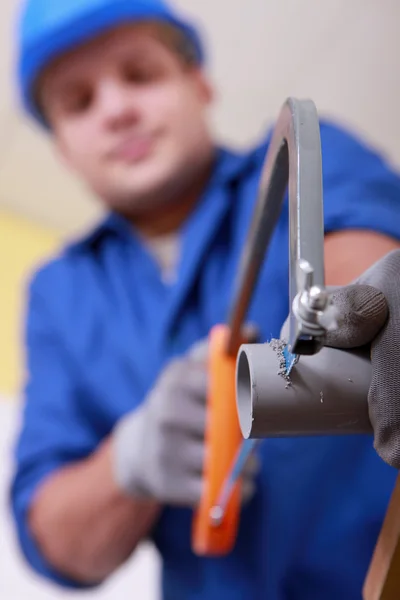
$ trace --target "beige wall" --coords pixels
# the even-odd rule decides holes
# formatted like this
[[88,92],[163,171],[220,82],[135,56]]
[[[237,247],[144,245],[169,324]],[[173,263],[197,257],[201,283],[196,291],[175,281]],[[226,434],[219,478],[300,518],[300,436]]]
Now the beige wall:
[[57,236],[50,230],[22,218],[18,218],[14,215],[0,210],[0,277],[1,283],[0,306],[0,394],[8,394],[15,395],[22,384],[23,380],[22,357],[22,318],[24,310],[24,291],[28,274],[58,246]]
[[[395,0],[250,0],[174,0],[196,18],[205,30],[209,48],[209,72],[219,91],[213,118],[218,135],[232,142],[243,144],[254,140],[275,116],[282,102],[287,95],[307,96],[313,99],[322,113],[329,113],[361,132],[370,140],[385,150],[396,164],[400,165],[400,118],[397,111],[400,100],[400,37],[397,32],[400,19],[400,3]],[[10,83],[11,39],[11,16],[19,2],[15,0],[2,0],[0,5],[0,204],[11,206],[48,224],[69,231],[85,224],[97,215],[97,208],[78,183],[72,181],[53,157],[46,140],[25,123],[16,118],[13,110]]]

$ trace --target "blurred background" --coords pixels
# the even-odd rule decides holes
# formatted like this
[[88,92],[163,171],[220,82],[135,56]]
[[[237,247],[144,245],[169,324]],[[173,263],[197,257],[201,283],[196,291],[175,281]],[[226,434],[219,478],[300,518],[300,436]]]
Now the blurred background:
[[[218,93],[212,117],[218,139],[242,148],[259,139],[276,116],[283,101],[288,95],[313,98],[321,115],[327,116],[344,125],[381,151],[396,168],[400,169],[400,38],[398,34],[400,7],[398,0],[247,0],[174,0],[178,5],[201,25],[208,47],[208,69]],[[14,16],[20,0],[0,0],[0,290],[0,599],[5,600],[55,600],[63,598],[124,598],[133,593],[145,600],[157,600],[159,568],[158,557],[146,546],[99,592],[82,595],[62,592],[36,579],[26,568],[17,551],[7,507],[6,491],[11,465],[11,445],[18,424],[20,387],[22,382],[22,349],[20,341],[24,302],[24,287],[27,275],[65,239],[78,234],[99,218],[100,209],[84,188],[66,172],[53,154],[49,140],[19,115],[13,84],[13,48]]]

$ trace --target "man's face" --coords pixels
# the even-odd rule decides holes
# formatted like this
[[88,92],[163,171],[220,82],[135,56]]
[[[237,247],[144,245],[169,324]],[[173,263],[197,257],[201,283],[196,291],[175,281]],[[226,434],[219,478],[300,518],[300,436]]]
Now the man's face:
[[129,25],[117,28],[66,55],[48,67],[39,83],[39,100],[52,128],[57,145],[68,164],[109,207],[132,215],[141,213],[179,195],[210,161],[213,146],[207,125],[206,108],[211,98],[211,92],[205,77],[199,69],[188,64],[159,37],[157,26],[149,25]]

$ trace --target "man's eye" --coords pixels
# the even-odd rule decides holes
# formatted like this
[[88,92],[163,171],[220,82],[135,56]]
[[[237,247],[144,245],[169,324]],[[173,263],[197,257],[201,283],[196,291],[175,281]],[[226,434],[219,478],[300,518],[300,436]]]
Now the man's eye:
[[78,113],[83,112],[89,108],[92,104],[93,96],[90,92],[83,92],[78,94],[72,95],[69,97],[65,97],[64,102],[64,107],[68,112],[73,113]]
[[157,78],[158,76],[157,70],[149,66],[141,65],[143,66],[126,66],[124,70],[124,77],[127,82],[141,84],[145,83],[149,83]]

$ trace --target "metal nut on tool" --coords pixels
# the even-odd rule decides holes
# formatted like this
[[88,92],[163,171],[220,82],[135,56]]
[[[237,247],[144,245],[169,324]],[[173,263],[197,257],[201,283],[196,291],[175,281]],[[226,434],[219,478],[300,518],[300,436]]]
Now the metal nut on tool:
[[324,289],[317,286],[313,286],[297,294],[293,301],[293,312],[303,328],[314,331],[316,335],[322,335],[326,332],[331,330],[337,327],[337,323],[338,313],[336,307],[332,304],[330,294]]
[[312,286],[308,292],[308,300],[310,308],[318,311],[322,311],[326,308],[329,301],[329,296],[326,290],[318,286]]

